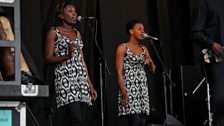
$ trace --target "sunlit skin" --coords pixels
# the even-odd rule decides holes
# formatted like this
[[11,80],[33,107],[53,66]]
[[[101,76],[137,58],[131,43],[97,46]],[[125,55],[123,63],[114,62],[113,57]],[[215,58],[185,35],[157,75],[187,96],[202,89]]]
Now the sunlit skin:
[[[73,25],[76,24],[76,16],[77,18],[76,8],[72,5],[66,5],[63,11],[58,17],[62,19],[62,23],[61,25],[57,27],[60,33],[64,36],[74,41],[77,36],[81,36],[79,31],[77,29],[77,33],[76,34],[73,28]],[[55,56],[54,53],[54,46],[55,42],[57,39],[57,35],[53,27],[48,31],[45,44],[45,60],[47,64],[55,64],[60,63],[67,60],[72,58],[74,53],[73,53],[75,48],[76,48],[74,44],[71,44],[68,49],[69,54],[68,55],[60,56]],[[88,83],[90,88],[92,100],[96,100],[97,96],[97,93],[93,86],[93,85],[90,80],[89,75],[88,76]],[[86,67],[86,65],[84,58],[83,52],[81,49],[80,52],[81,50],[82,59]],[[88,69],[87,72],[88,74]]]
[[[116,67],[118,82],[122,95],[122,99],[121,104],[124,106],[128,105],[129,101],[128,92],[127,94],[126,88],[124,84],[123,75],[123,69],[124,57],[126,52],[126,48],[123,43],[118,46],[116,54]],[[143,40],[144,38],[144,33],[145,33],[143,24],[139,23],[136,23],[133,28],[129,30],[130,34],[129,39],[127,43],[127,45],[130,50],[130,51],[139,56],[141,55],[143,51],[141,46],[139,45],[139,41]],[[144,45],[143,47],[145,51],[144,52],[145,63],[147,64],[149,70],[153,73],[155,73],[155,70],[156,68],[149,54],[148,50]]]

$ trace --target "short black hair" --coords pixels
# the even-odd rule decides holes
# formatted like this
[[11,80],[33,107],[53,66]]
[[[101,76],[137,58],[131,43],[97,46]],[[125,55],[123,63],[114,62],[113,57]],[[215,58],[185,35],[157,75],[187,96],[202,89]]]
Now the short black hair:
[[130,34],[129,30],[130,32],[130,28],[131,30],[135,25],[141,23],[139,24],[143,24],[140,20],[136,18],[133,18],[129,20],[126,25],[126,32],[129,36]]

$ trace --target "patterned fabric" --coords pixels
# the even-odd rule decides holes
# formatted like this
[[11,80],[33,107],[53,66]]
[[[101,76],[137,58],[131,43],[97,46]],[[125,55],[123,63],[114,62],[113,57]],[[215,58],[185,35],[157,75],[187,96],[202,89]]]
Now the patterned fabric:
[[87,80],[87,71],[85,66],[80,52],[83,47],[83,43],[80,37],[77,36],[74,41],[67,37],[62,35],[56,27],[55,30],[58,38],[56,42],[55,41],[54,54],[57,56],[63,56],[68,54],[68,48],[71,43],[74,43],[76,47],[74,52],[74,56],[70,59],[65,61],[58,64],[57,65],[55,71],[55,81],[56,99],[57,107],[60,107],[70,103],[76,101],[84,102],[90,105],[92,104],[91,102],[91,98],[89,86]]
[[129,104],[126,106],[122,106],[121,103],[122,96],[121,91],[119,91],[118,102],[118,107],[119,111],[118,116],[123,115],[140,114],[145,113],[143,114],[149,115],[150,108],[149,107],[149,102],[148,89],[146,73],[144,69],[145,61],[143,53],[144,53],[144,48],[142,47],[143,52],[142,52],[140,56],[133,53],[133,51],[132,53],[125,42],[124,46],[126,47],[126,54],[124,58],[123,71],[123,78],[125,86],[129,96]]

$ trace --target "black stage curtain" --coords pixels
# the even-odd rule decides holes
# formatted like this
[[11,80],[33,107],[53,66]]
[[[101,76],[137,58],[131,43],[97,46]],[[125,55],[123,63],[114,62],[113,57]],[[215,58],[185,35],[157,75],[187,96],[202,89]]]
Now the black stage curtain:
[[190,4],[189,0],[157,0],[157,4],[158,16],[159,25],[160,37],[163,42],[163,47],[162,51],[164,61],[168,68],[173,68],[182,65],[192,65],[194,61],[193,52],[193,45],[191,41],[189,40],[190,26],[190,8],[189,4]]
[[158,20],[159,31],[160,37],[163,42],[162,50],[162,54],[163,60],[167,69],[171,71],[170,75],[172,79],[171,79],[175,84],[175,86],[172,86],[171,90],[169,90],[170,96],[173,99],[169,101],[170,112],[178,119],[184,123],[186,122],[185,118],[185,105],[184,92],[184,88],[193,84],[183,82],[182,79],[187,77],[186,76],[190,73],[184,73],[181,70],[180,66],[189,65],[193,65],[194,63],[194,57],[193,44],[190,40],[189,36],[190,32],[190,1],[188,0],[157,0]]

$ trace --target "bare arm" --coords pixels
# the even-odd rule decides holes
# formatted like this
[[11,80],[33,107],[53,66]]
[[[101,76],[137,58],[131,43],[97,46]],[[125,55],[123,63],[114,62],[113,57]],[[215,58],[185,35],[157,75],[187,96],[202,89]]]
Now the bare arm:
[[144,57],[146,62],[145,63],[147,64],[148,68],[149,69],[151,73],[155,73],[156,67],[154,64],[152,59],[151,58],[147,48],[145,46],[143,47],[145,51]]
[[123,66],[124,60],[125,50],[126,50],[124,45],[122,44],[120,44],[117,49],[116,54],[116,68],[118,83],[122,94],[122,98],[123,98],[121,102],[122,102],[122,105],[126,105],[130,102],[129,101],[128,93],[124,84],[123,77]]
[[83,52],[84,51],[80,50],[82,57],[83,62],[86,68],[87,76],[88,81],[87,79],[88,83],[88,84],[90,88],[91,94],[92,99],[95,101],[97,97],[97,94],[96,90],[95,90],[93,85],[91,81],[89,76],[88,71],[84,58]]

